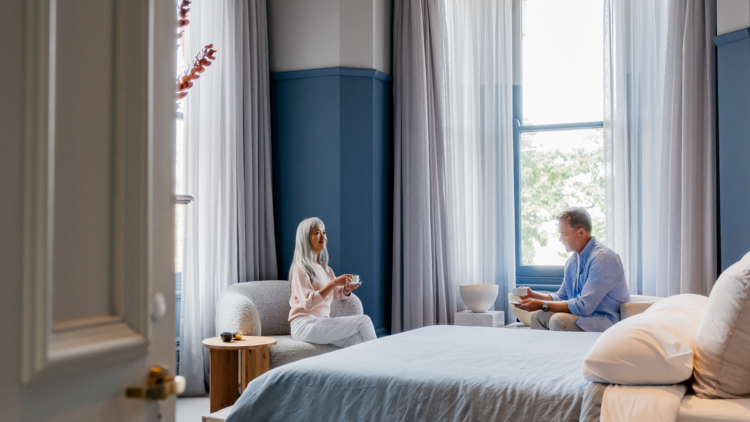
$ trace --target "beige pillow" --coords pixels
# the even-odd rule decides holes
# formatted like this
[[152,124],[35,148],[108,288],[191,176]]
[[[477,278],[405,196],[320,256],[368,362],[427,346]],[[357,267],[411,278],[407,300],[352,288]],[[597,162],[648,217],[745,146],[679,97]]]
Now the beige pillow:
[[626,385],[654,385],[679,383],[689,379],[693,373],[695,340],[709,300],[708,297],[690,294],[682,294],[659,300],[644,312],[621,321],[603,332],[584,359],[583,369],[584,377],[590,381]]
[[722,273],[711,292],[707,308],[699,329],[696,341],[693,388],[699,398],[713,398],[732,399],[750,397],[750,252],[739,261]]
[[688,380],[693,373],[694,355],[693,349],[698,329],[700,323],[682,313],[665,311],[665,312],[639,314],[619,322],[603,332],[584,358],[583,367],[584,379],[595,382],[626,385],[658,385],[679,383]]

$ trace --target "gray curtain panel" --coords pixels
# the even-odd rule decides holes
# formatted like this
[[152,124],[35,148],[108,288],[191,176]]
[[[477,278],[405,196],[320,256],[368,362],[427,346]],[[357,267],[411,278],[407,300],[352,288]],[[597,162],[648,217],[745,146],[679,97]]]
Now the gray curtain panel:
[[661,200],[658,218],[659,222],[658,278],[661,282],[655,294],[662,297],[682,293],[694,293],[708,295],[717,275],[716,205],[716,57],[713,38],[716,34],[716,0],[672,0],[669,7],[663,137],[661,163]]
[[442,97],[440,84],[445,63],[444,33],[445,11],[441,2],[428,0],[395,0],[394,5],[393,38],[394,114],[394,227],[392,297],[392,332],[396,333],[428,325],[448,323],[457,309],[457,291],[447,280],[448,273],[446,218],[446,183]]
[[240,282],[259,280],[274,280],[278,279],[275,241],[272,191],[270,103],[270,93],[266,1],[245,0],[238,3],[236,17],[236,31],[238,39],[236,46],[237,65],[240,69],[236,74],[236,88],[242,90],[241,107],[236,111],[243,116],[237,120],[237,139],[238,239],[238,273]]

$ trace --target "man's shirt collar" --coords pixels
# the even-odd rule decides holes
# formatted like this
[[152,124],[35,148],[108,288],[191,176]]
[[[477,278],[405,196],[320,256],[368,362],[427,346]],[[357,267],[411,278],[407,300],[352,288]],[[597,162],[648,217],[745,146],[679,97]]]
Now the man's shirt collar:
[[588,258],[595,247],[596,241],[595,237],[593,235],[590,240],[579,255],[582,257]]

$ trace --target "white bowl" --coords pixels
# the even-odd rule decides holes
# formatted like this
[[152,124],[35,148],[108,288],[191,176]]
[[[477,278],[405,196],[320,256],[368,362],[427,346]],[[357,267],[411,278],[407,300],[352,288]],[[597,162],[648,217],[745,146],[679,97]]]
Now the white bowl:
[[463,301],[470,310],[475,313],[485,313],[494,303],[498,294],[498,286],[493,284],[465,284],[459,286],[460,290],[460,294]]
[[[509,306],[514,315],[526,326],[530,326],[531,312],[526,311],[518,308],[509,302]],[[508,296],[509,300],[520,302],[521,298],[509,292]]]

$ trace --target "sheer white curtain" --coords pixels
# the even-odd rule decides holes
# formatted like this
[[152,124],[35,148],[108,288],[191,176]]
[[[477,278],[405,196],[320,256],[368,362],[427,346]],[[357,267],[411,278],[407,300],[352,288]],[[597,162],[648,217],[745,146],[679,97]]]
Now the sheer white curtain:
[[604,132],[605,143],[607,234],[609,245],[621,256],[631,293],[656,294],[659,220],[660,176],[668,15],[668,0],[607,0],[605,4],[604,41],[604,79],[605,83]]
[[217,58],[190,90],[185,103],[186,145],[186,191],[196,199],[186,209],[186,241],[184,265],[181,322],[180,374],[187,378],[186,395],[204,395],[209,377],[209,352],[201,346],[202,339],[215,336],[216,301],[221,291],[229,285],[250,280],[277,278],[271,190],[269,74],[265,0],[210,0],[194,2],[191,6],[190,24],[186,33],[186,52],[194,54],[208,44],[213,44],[218,51]]
[[507,293],[515,284],[515,250],[512,107],[512,2],[491,0],[447,1],[447,27],[446,120],[447,229],[448,237],[449,279],[455,284],[480,283],[496,284],[500,287],[495,309],[505,311],[508,322],[516,320],[507,307]]
[[462,307],[457,286],[467,283],[500,284],[497,309],[506,309],[508,287],[515,283],[513,213],[512,68],[511,1],[478,0],[474,1],[397,0],[394,5],[394,59],[395,155],[393,309],[391,330],[395,333],[427,325],[452,323],[454,313]]
[[218,51],[217,58],[190,90],[185,106],[186,142],[186,189],[196,200],[186,208],[186,243],[185,272],[183,276],[180,371],[187,381],[186,395],[206,395],[206,382],[209,378],[209,354],[204,352],[201,341],[215,335],[215,306],[219,293],[228,286],[238,282],[238,244],[237,145],[235,136],[238,115],[230,111],[236,106],[238,93],[229,82],[236,79],[234,27],[235,29],[235,1],[196,1],[191,6],[189,30],[186,34],[186,53],[199,52],[206,44],[213,44]]
[[716,278],[716,172],[715,163],[716,131],[715,56],[712,38],[715,34],[716,0],[607,0],[605,4],[605,159],[607,171],[607,235],[612,247],[622,258],[631,292],[664,297],[681,293],[708,294]]

